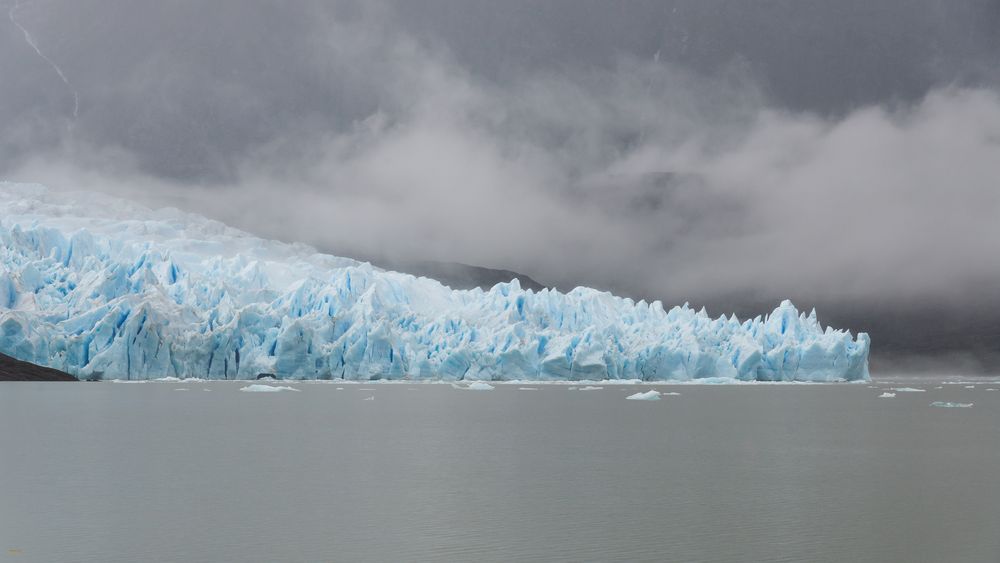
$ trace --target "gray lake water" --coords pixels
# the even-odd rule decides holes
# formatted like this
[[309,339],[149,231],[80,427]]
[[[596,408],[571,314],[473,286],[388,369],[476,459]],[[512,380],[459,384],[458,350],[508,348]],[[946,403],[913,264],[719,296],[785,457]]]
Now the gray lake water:
[[[627,401],[623,397],[652,386],[608,386],[593,392],[554,386],[501,385],[492,391],[467,391],[429,384],[356,385],[292,384],[302,392],[246,393],[234,382],[115,384],[8,383],[0,385],[0,561],[88,562],[179,561],[867,561],[999,562],[1000,558],[1000,395],[1000,383],[943,385],[936,379],[836,385],[657,386],[680,394],[655,402]],[[906,384],[927,390],[880,400],[881,388]],[[930,401],[973,402],[973,408],[934,408]]]

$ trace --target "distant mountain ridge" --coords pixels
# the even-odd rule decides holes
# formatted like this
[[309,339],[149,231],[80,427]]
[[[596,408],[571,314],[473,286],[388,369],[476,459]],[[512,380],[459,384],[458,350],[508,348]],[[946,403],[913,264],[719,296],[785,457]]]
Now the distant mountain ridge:
[[390,270],[404,272],[416,276],[434,279],[454,289],[470,289],[478,287],[484,290],[488,290],[498,283],[507,283],[514,279],[518,279],[522,288],[537,292],[547,287],[528,276],[514,271],[477,266],[454,262],[424,261],[415,261],[411,262],[388,262],[380,266]]

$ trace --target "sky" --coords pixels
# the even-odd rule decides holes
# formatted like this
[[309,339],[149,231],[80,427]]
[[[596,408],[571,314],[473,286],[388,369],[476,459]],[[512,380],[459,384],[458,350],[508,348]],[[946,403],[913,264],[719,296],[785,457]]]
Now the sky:
[[635,297],[708,305],[713,313],[764,311],[782,298],[825,307],[847,322],[889,311],[916,324],[920,311],[943,311],[1000,338],[1000,142],[1000,2],[993,0],[677,0],[613,2],[594,0],[467,0],[277,1],[255,0],[8,0],[0,25],[0,178],[117,193],[148,203],[194,210],[263,236],[308,242],[330,252],[376,260],[444,260],[517,271],[562,289],[584,284]]

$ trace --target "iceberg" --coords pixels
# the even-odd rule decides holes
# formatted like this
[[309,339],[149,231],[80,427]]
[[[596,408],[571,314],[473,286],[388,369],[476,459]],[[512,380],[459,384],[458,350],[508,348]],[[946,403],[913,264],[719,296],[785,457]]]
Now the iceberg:
[[274,386],[259,384],[253,384],[248,386],[240,388],[240,391],[245,392],[278,392],[289,391],[298,392],[298,389],[288,386]]
[[886,392],[884,392],[877,397],[879,398],[892,398],[896,397],[896,393]]
[[487,383],[480,381],[475,381],[465,385],[452,384],[453,387],[460,390],[485,391],[490,391],[495,389],[495,387]]
[[892,391],[901,392],[924,392],[927,390],[923,389],[910,387],[900,387],[896,388],[892,388]]
[[581,286],[568,292],[523,290],[516,280],[488,289],[454,290],[434,280],[384,270],[350,259],[321,254],[311,247],[262,239],[200,216],[171,209],[152,210],[121,199],[93,193],[59,192],[34,184],[0,183],[0,353],[65,371],[81,379],[126,379],[188,378],[253,380],[266,373],[284,379],[499,381],[841,381],[868,380],[869,336],[821,327],[815,313],[803,314],[785,300],[770,315],[742,321],[733,316],[712,318],[685,305],[667,309],[659,302],[635,301]]
[[932,407],[951,408],[970,408],[974,406],[974,403],[963,403],[953,402],[935,401],[928,405]]
[[654,401],[660,400],[661,393],[655,390],[648,390],[650,391],[637,393],[627,396],[626,399],[629,400]]

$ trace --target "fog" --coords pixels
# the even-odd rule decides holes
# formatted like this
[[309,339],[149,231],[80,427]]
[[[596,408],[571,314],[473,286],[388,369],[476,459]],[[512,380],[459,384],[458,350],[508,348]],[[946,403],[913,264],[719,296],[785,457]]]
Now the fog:
[[149,203],[191,209],[264,236],[308,242],[328,251],[375,260],[440,260],[516,270],[563,289],[586,284],[633,296],[748,310],[784,296],[847,311],[936,307],[992,319],[1000,288],[1000,104],[995,61],[1000,53],[1000,9],[995,2],[689,2],[448,2],[154,2],[37,0],[19,5],[0,36],[0,176],[70,188],[106,190]]

